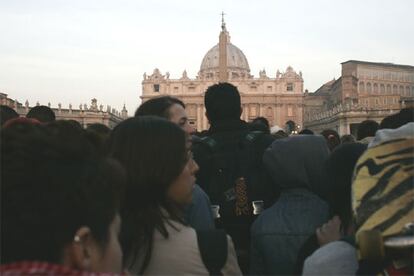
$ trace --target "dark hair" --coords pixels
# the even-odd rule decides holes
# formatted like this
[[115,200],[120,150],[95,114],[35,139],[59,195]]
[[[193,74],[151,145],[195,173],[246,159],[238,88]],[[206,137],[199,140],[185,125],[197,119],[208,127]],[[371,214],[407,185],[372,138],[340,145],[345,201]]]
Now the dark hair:
[[359,143],[348,143],[339,146],[332,152],[326,163],[326,165],[329,181],[332,185],[331,186],[329,200],[330,205],[334,214],[336,214],[340,217],[344,230],[351,224],[352,219],[351,190],[353,170],[359,158],[367,148],[366,145]]
[[260,123],[264,125],[268,128],[270,128],[270,125],[268,120],[264,117],[257,117],[253,119],[252,122],[253,123]]
[[346,134],[344,135],[340,138],[341,142],[341,144],[350,143],[355,143],[356,141],[355,137],[351,134]]
[[387,117],[386,117],[381,121],[379,129],[396,129],[410,122],[414,122],[414,108],[403,108],[399,113],[391,115]]
[[[146,268],[151,258],[154,231],[158,230],[164,237],[168,238],[168,232],[165,225],[164,219],[168,216],[174,220],[183,223],[175,204],[168,199],[167,194],[168,189],[173,182],[181,173],[188,159],[186,144],[186,134],[179,126],[162,118],[150,116],[143,116],[127,119],[114,128],[109,139],[109,147],[110,155],[121,162],[127,170],[127,182],[126,197],[121,209],[122,224],[121,239],[121,244],[127,260],[135,261],[141,249],[146,254],[141,269],[141,274]],[[163,213],[163,208],[168,214]],[[133,262],[126,265],[133,265]]]
[[379,124],[375,121],[371,120],[365,120],[359,124],[357,131],[357,140],[361,140],[367,137],[374,137],[376,132],[379,128]]
[[276,133],[270,134],[274,137],[276,138],[274,139],[281,139],[289,137],[289,135],[285,132],[282,130],[277,131]]
[[174,97],[168,96],[160,96],[162,97],[158,97],[150,99],[139,106],[135,113],[135,117],[141,116],[150,115],[161,117],[168,119],[170,118],[170,115],[169,110],[172,105],[176,104],[181,105],[184,109],[185,107],[184,103],[180,100]]
[[8,106],[4,105],[0,105],[0,118],[1,124],[0,126],[3,126],[5,122],[6,122],[11,119],[20,117],[19,116],[19,114],[12,108]]
[[94,123],[87,126],[86,131],[89,140],[100,152],[105,153],[106,149],[105,146],[110,134],[111,130],[110,128],[103,124],[98,123]]
[[240,95],[238,89],[233,85],[229,83],[219,83],[209,87],[205,93],[204,103],[205,101],[206,114],[211,124],[218,121],[232,119],[239,119],[241,114],[241,104]]
[[41,106],[36,106],[30,109],[26,116],[28,118],[34,118],[38,120],[43,123],[46,123],[54,121],[56,120],[55,114],[52,109],[47,106],[39,105]]
[[312,130],[308,129],[303,129],[298,133],[301,135],[313,135],[314,133]]
[[72,119],[68,119],[70,120],[65,120],[74,126],[78,128],[83,129],[83,128],[80,122]]
[[329,148],[331,152],[341,143],[339,135],[335,130],[330,129],[326,129],[321,132],[322,137],[323,135],[324,137],[327,142]]
[[260,131],[270,134],[270,130],[269,123],[267,119],[263,117],[256,117],[256,118],[252,120],[253,121],[249,123],[249,129],[252,131]]
[[118,210],[121,193],[125,176],[121,166],[113,160],[105,159],[96,155],[94,149],[84,137],[84,132],[65,122],[57,122],[47,125],[17,124],[3,130],[1,136],[1,259],[2,264],[27,260],[43,261],[57,263],[61,261],[64,247],[73,241],[76,231],[83,226],[89,227],[94,238],[104,248],[109,238],[109,228]]
[[89,124],[86,129],[86,130],[95,132],[101,135],[103,135],[105,136],[110,134],[111,129],[107,126],[103,124],[99,123],[92,123],[94,124]]

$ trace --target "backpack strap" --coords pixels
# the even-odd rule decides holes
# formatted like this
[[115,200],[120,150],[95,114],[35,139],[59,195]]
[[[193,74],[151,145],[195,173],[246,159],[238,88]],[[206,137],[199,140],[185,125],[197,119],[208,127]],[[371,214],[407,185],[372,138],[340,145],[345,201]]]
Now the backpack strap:
[[227,236],[225,231],[220,229],[216,229],[212,230],[196,230],[199,249],[204,264],[211,275],[222,275],[221,270],[224,266],[227,260]]
[[200,139],[200,142],[205,145],[212,151],[214,151],[217,145],[217,143],[213,138],[209,137],[204,137]]

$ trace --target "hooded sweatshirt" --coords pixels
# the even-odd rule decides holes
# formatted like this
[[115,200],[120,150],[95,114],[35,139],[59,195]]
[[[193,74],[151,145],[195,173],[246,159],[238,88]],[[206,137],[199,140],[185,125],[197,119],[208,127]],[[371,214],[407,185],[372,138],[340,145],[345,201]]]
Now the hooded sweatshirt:
[[324,165],[330,153],[325,140],[322,136],[308,135],[300,135],[277,140],[265,151],[263,158],[264,164],[272,178],[273,184],[281,188],[281,194],[277,202],[258,217],[252,227],[251,262],[251,274],[260,274],[285,275],[294,273],[298,252],[305,241],[315,232],[316,228],[322,225],[328,219],[329,211],[328,205],[322,198],[328,193],[327,178]]

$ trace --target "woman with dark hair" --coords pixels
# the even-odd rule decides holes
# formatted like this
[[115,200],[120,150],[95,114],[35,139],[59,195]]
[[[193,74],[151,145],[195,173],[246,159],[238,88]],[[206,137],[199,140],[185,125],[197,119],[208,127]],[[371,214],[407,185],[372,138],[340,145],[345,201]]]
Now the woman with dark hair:
[[[140,105],[135,114],[135,117],[146,116],[150,115],[164,118],[177,125],[186,132],[189,137],[194,132],[194,128],[189,123],[184,104],[181,100],[170,96],[163,96],[159,97],[156,97],[149,100]],[[185,220],[194,228],[198,230],[205,230],[214,229],[214,224],[213,215],[210,208],[211,204],[210,199],[200,186],[196,184],[193,190],[193,198],[191,203],[187,205],[185,213]]]
[[[209,274],[201,258],[195,230],[185,225],[183,218],[183,207],[191,201],[195,178],[198,167],[192,157],[189,140],[185,132],[176,125],[164,119],[148,116],[126,119],[114,129],[109,140],[109,151],[111,156],[119,160],[127,170],[127,186],[126,197],[121,210],[122,224],[121,241],[125,256],[126,264],[133,274],[151,274],[188,275]],[[222,274],[240,274],[233,246],[229,239],[227,263],[222,270]]]
[[122,272],[122,253],[118,238],[120,230],[120,217],[118,213],[121,192],[125,175],[122,168],[118,162],[101,157],[87,139],[83,130],[74,127],[68,122],[54,122],[48,125],[36,125],[25,123],[16,123],[2,130],[1,139],[1,259],[0,275],[89,275],[89,271],[95,275]]

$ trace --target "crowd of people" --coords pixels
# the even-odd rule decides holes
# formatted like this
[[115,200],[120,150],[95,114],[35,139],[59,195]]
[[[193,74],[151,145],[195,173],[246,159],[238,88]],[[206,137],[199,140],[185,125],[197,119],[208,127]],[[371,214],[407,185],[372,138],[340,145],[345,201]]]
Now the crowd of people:
[[57,120],[52,110],[45,106],[33,107],[24,118],[7,106],[1,106],[1,172],[0,275],[379,275],[413,275],[414,245],[414,108],[406,108],[377,122],[369,120],[360,123],[356,136],[348,135],[340,137],[336,131],[328,129],[319,134],[305,128],[299,134],[289,134],[282,130],[272,131],[266,118],[260,117],[251,122],[241,120],[242,109],[239,91],[229,82],[211,85],[205,92],[206,115],[210,124],[209,129],[198,134],[189,122],[183,101],[170,96],[153,98],[140,105],[134,116],[121,122],[112,130],[101,124],[93,124],[84,129],[77,121]]

